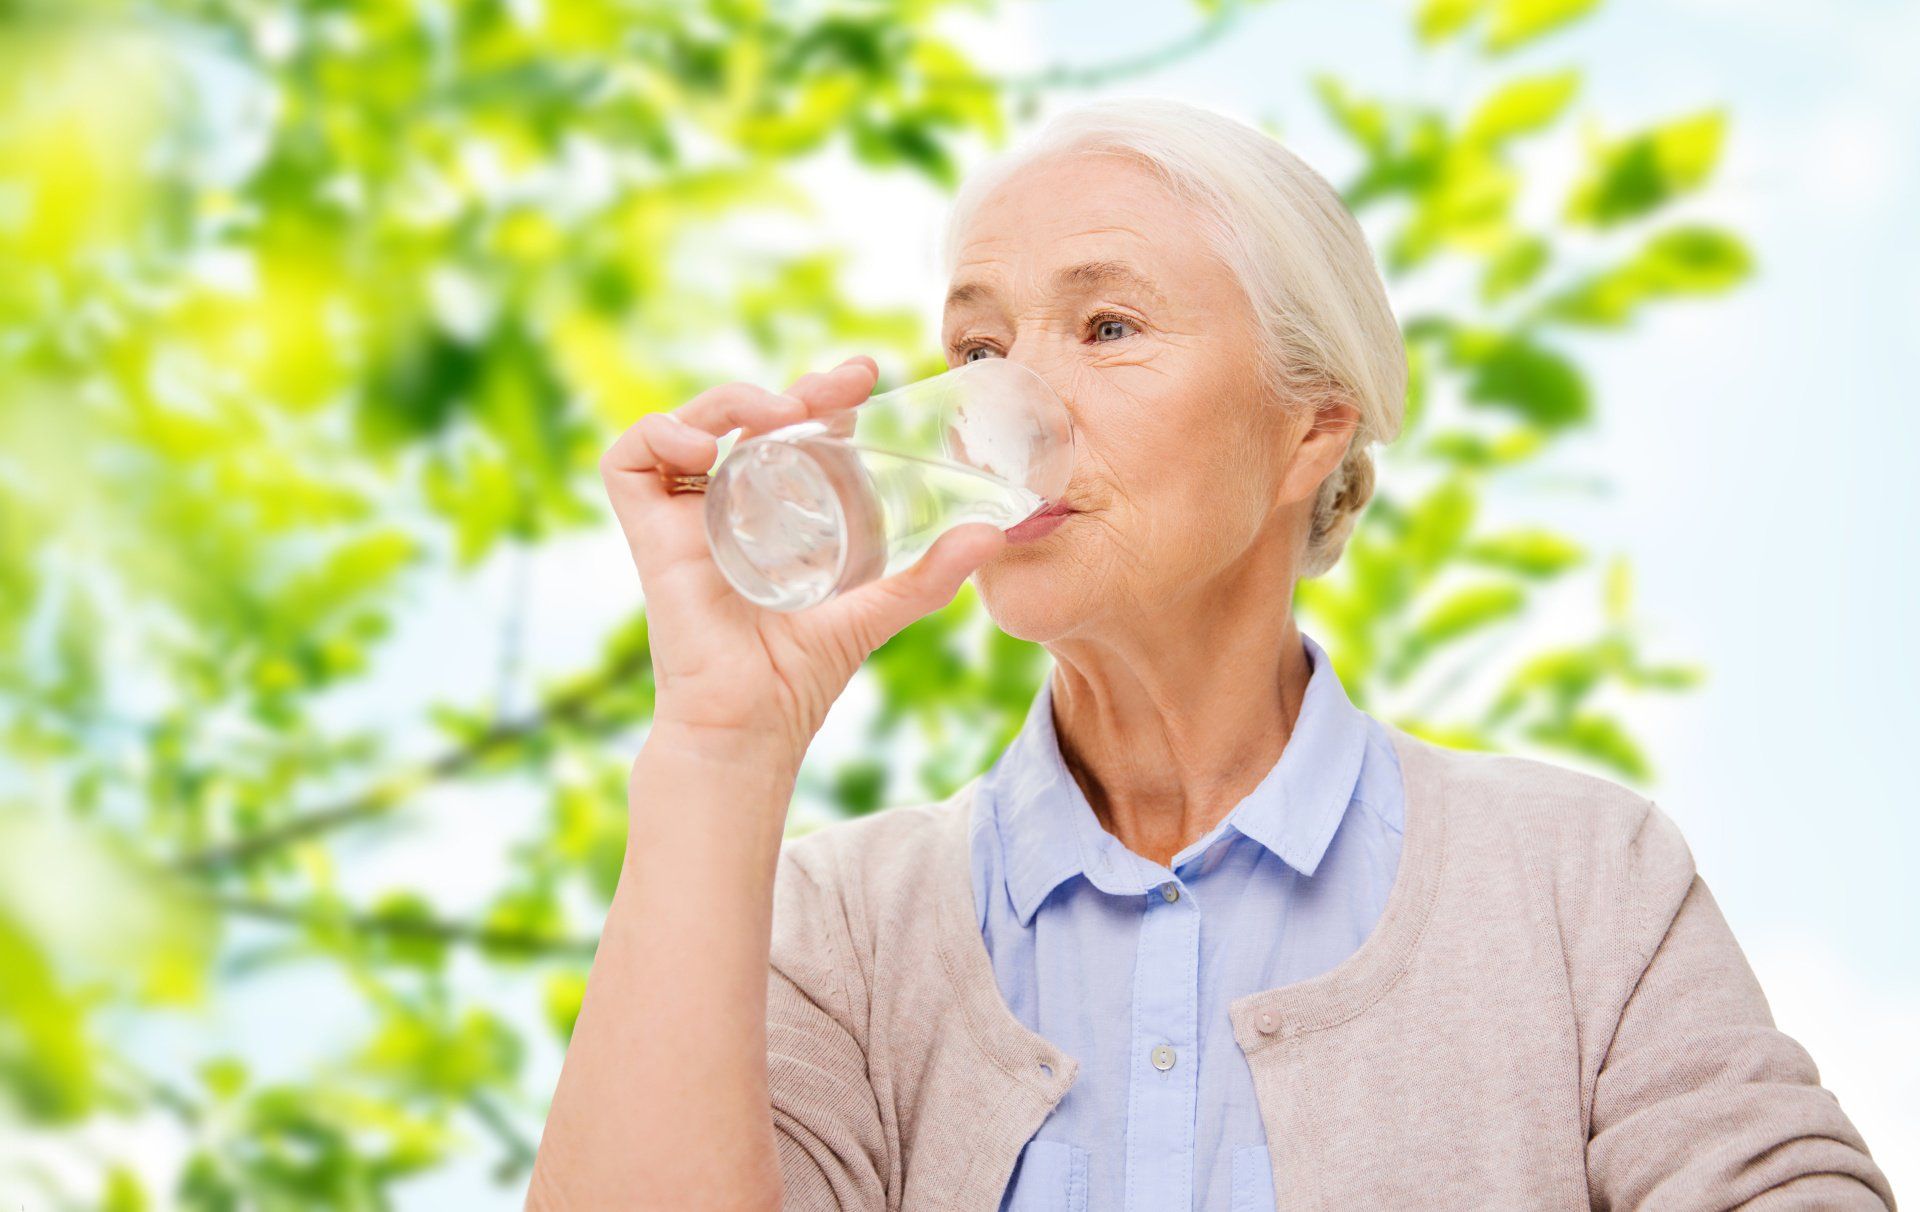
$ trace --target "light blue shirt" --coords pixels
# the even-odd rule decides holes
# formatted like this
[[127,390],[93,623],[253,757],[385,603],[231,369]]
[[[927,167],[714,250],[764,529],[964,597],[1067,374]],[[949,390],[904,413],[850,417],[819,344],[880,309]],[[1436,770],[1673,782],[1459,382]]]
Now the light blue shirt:
[[1233,998],[1321,975],[1357,950],[1381,915],[1396,871],[1401,845],[1403,787],[1398,761],[1384,728],[1350,702],[1323,649],[1303,634],[1312,670],[1295,729],[1275,767],[1211,830],[1162,866],[1133,853],[1103,828],[1060,757],[1048,678],[1036,696],[1021,730],[980,782],[971,844],[975,904],[1000,991],[1019,1020],[1082,1063],[1075,1082],[1023,1150],[1002,1203],[1005,1212],[1170,1212],[1245,1212],[1277,1206],[1265,1135],[1249,1069],[1226,1012]]

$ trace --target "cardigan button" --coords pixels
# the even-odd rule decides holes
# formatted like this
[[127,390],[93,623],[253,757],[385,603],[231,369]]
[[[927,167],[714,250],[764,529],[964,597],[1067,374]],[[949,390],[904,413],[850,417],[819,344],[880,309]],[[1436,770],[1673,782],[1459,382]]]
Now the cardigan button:
[[1257,1018],[1257,1027],[1262,1034],[1271,1034],[1276,1030],[1277,1024],[1275,1015],[1270,1012],[1262,1012]]

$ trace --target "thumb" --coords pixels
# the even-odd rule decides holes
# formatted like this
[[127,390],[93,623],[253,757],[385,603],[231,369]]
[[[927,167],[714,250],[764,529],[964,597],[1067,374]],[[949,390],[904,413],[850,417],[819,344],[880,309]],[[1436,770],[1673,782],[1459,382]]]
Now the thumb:
[[988,522],[975,522],[958,525],[941,534],[914,564],[896,573],[851,590],[827,606],[843,613],[858,642],[870,653],[914,621],[951,602],[965,578],[999,552],[1007,543],[1004,531]]

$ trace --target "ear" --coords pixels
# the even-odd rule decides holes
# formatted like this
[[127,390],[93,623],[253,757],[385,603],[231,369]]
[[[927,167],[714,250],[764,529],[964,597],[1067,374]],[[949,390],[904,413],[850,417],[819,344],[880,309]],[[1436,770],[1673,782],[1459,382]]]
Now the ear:
[[1310,499],[1345,458],[1358,427],[1359,409],[1345,397],[1334,397],[1321,405],[1298,441],[1276,497],[1276,507]]

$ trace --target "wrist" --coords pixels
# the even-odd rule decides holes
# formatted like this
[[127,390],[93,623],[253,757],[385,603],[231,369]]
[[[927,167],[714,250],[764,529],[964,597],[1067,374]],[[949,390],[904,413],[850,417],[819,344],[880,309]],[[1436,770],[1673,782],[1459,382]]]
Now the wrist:
[[783,838],[797,780],[797,768],[766,750],[749,748],[727,751],[662,743],[666,736],[652,736],[631,765],[627,789],[630,834],[622,868],[670,855],[676,870],[712,861],[731,866],[735,860],[745,861],[751,870],[771,869]]
[[783,741],[725,730],[687,729],[677,724],[656,722],[629,770],[629,797],[631,807],[658,800],[663,789],[676,798],[691,792],[699,795],[778,801],[784,813],[798,780],[801,761]]
[[789,772],[796,776],[806,753],[806,739],[797,736],[792,729],[776,724],[706,723],[675,715],[655,713],[641,754],[651,750],[696,762],[726,767],[738,765]]

